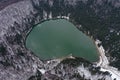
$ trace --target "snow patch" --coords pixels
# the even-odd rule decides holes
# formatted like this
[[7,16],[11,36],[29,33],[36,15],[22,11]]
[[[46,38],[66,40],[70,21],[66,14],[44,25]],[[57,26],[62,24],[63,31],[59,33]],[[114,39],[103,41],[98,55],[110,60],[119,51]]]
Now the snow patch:
[[117,35],[119,35],[120,33],[118,31]]
[[90,71],[89,71],[85,68],[84,68],[83,64],[82,66],[80,66],[77,68],[79,73],[83,78],[83,75],[86,79],[90,79],[91,75]]
[[101,44],[101,42],[102,41],[96,40],[95,43],[100,55],[100,60],[98,64],[97,62],[97,66],[101,66],[104,67],[109,64],[109,62],[106,56],[105,55],[105,51],[102,45],[99,46],[101,47],[98,47],[98,44]]
[[47,13],[44,9],[43,13],[43,17],[45,21],[47,18]]
[[37,66],[36,64],[33,64],[33,72],[36,72]]
[[52,12],[50,12],[49,17],[49,19],[52,19]]
[[113,67],[109,66],[109,62],[106,56],[105,55],[105,51],[102,45],[101,44],[99,48],[98,45],[99,44],[102,42],[98,40],[95,41],[96,46],[98,49],[100,55],[100,59],[98,63],[97,62],[97,67],[100,66],[101,68],[100,72],[101,71],[105,72],[108,71],[111,75],[112,80],[117,79],[115,80],[120,80],[120,72],[118,71],[119,70]]
[[39,71],[43,74],[45,74],[46,70],[44,69],[39,69]]
[[105,72],[108,71],[111,75],[112,80],[117,79],[115,80],[120,80],[120,72],[117,72],[113,69],[115,68],[109,68],[109,70],[102,68],[101,67],[101,71]]
[[69,20],[69,16],[57,16],[57,18],[63,18]]

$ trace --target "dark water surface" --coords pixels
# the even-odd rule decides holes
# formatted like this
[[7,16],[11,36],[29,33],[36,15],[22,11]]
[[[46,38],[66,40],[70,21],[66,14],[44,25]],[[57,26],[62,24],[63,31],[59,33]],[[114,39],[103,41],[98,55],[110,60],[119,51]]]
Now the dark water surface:
[[92,62],[98,60],[98,55],[97,50],[92,40],[93,39],[91,39],[76,28],[73,24],[68,21],[64,19],[58,19],[56,20],[52,20],[46,21],[42,23],[35,26],[29,34],[26,40],[26,47],[35,53],[39,58],[44,60],[56,58],[60,58],[72,54],[73,56],[82,57]]

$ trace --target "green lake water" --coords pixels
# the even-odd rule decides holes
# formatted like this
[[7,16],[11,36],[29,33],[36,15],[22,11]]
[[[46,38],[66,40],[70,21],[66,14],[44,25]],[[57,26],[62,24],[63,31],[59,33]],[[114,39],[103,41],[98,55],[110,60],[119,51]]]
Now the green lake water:
[[41,59],[45,60],[57,58],[61,58],[72,54],[73,56],[77,57],[81,57],[86,59],[92,62],[97,61],[98,61],[98,53],[96,48],[92,40],[92,39],[84,34],[80,31],[70,22],[64,19],[58,19],[56,20],[52,20],[46,21],[42,23],[35,26],[29,34],[26,39],[26,47],[33,52],[37,56]]

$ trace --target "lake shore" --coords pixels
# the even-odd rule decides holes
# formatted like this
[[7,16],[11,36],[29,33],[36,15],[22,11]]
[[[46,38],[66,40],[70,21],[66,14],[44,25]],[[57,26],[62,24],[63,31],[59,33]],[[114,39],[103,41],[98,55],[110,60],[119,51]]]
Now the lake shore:
[[109,66],[109,62],[106,56],[105,55],[105,51],[102,45],[98,46],[98,45],[102,43],[98,40],[97,41],[96,39],[95,44],[99,52],[99,56],[100,54],[99,58],[100,58],[98,62],[96,62],[96,66],[98,67],[99,66],[102,68],[100,70],[104,72],[106,72],[106,71],[110,73],[112,79],[115,80],[113,79],[119,80],[120,78],[120,73],[117,68],[116,68]]

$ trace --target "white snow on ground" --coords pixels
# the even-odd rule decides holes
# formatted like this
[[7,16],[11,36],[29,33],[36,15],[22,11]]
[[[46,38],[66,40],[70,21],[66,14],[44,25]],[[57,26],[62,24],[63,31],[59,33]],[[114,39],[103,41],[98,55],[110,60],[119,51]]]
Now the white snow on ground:
[[33,64],[33,72],[36,72],[37,66],[36,64]]
[[109,62],[106,56],[105,55],[105,51],[103,47],[103,46],[98,47],[98,44],[102,43],[98,40],[96,40],[95,43],[98,50],[100,54],[100,60],[98,64],[97,62],[97,66],[104,66],[104,67],[109,64]]
[[39,71],[43,74],[45,74],[46,70],[44,69],[39,69]]
[[101,68],[101,71],[105,72],[108,71],[111,75],[112,80],[117,79],[115,80],[120,80],[120,74],[119,76],[120,72],[116,72],[118,71],[114,70],[114,68],[111,69],[111,67],[107,67],[110,69],[105,69]]
[[47,18],[47,13],[44,9],[43,12],[43,17],[45,21]]
[[69,20],[69,15],[67,16],[57,16],[57,18],[63,18]]
[[[85,79],[96,80],[101,79],[103,76],[104,75],[92,75],[88,68],[86,68],[82,65],[77,68],[77,69],[79,73],[82,77],[85,77]],[[104,76],[104,78],[107,80],[111,80],[112,79],[108,76]]]
[[62,16],[62,18],[64,18],[68,20],[69,20],[69,17],[67,16]]
[[119,31],[118,33],[117,31],[117,35],[120,35]]
[[97,47],[100,54],[100,59],[98,63],[97,62],[97,66],[100,66],[101,67],[101,71],[106,72],[104,71],[108,71],[111,75],[111,78],[114,80],[114,79],[119,80],[120,80],[120,73],[116,68],[109,66],[109,63],[107,57],[105,55],[105,51],[103,47],[102,46],[98,47],[99,42],[100,43],[102,43],[98,40],[95,41],[96,47]]
[[49,19],[52,19],[52,12],[50,12],[49,17]]
[[90,79],[91,75],[90,71],[85,68],[84,68],[83,64],[82,66],[79,66],[78,69],[79,74],[83,77],[83,75],[86,79]]

